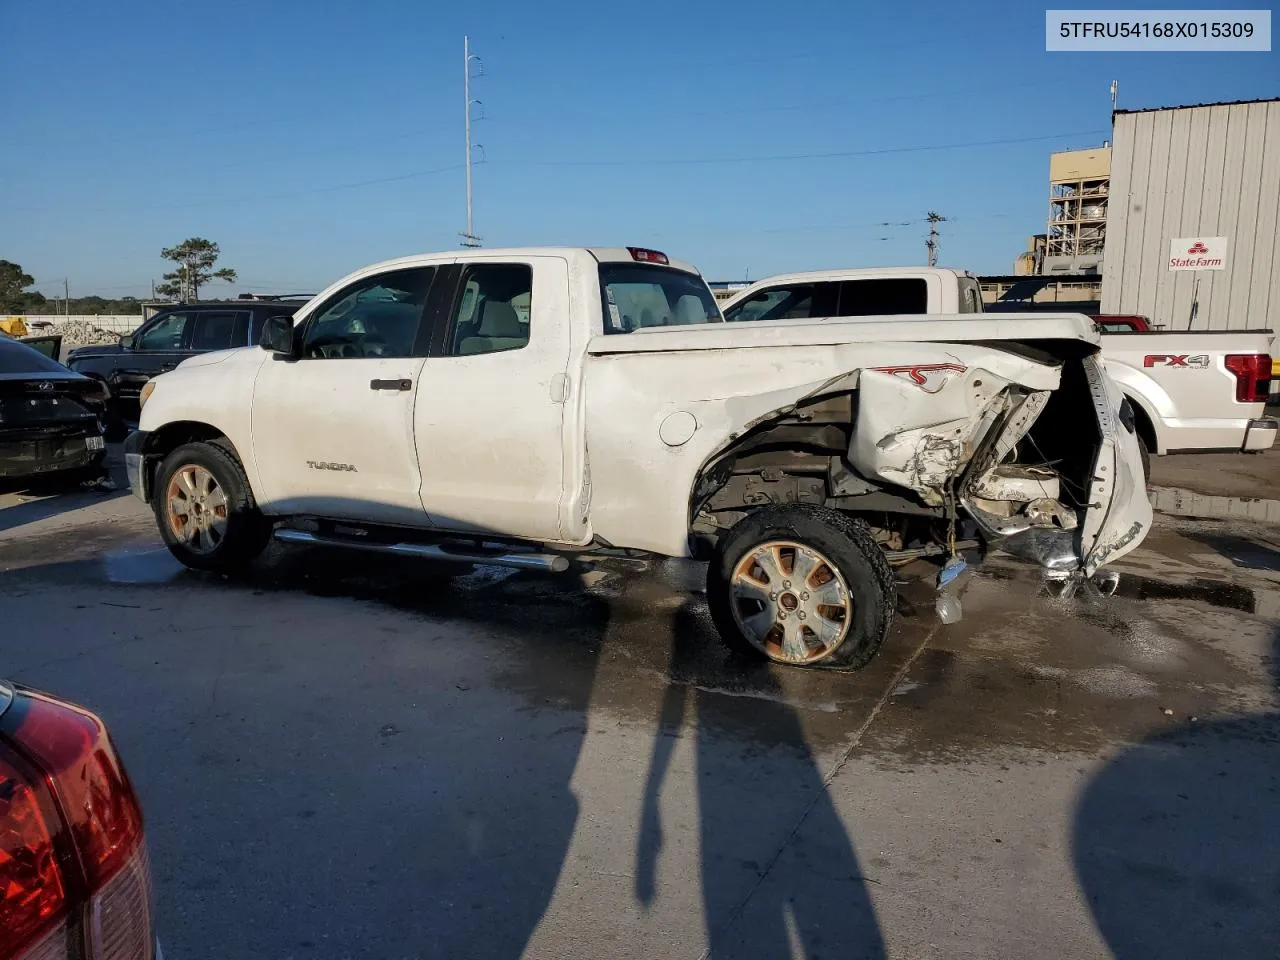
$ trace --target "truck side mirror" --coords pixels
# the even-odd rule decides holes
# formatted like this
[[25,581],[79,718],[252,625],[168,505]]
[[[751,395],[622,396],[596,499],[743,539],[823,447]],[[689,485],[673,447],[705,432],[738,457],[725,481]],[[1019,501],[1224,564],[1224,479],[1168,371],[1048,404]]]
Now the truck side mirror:
[[134,335],[131,333],[120,336],[119,345],[124,349],[132,349],[135,344]]
[[264,349],[268,350],[278,357],[284,359],[291,359],[295,357],[294,346],[293,321],[291,317],[278,315],[268,317],[265,322],[259,345]]

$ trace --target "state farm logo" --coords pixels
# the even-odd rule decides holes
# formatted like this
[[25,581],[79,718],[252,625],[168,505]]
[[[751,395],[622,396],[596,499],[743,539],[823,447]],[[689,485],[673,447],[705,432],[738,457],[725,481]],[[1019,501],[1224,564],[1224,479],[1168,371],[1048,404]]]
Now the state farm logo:
[[1228,237],[1185,237],[1171,239],[1167,264],[1170,270],[1226,270],[1226,259],[1228,248]]

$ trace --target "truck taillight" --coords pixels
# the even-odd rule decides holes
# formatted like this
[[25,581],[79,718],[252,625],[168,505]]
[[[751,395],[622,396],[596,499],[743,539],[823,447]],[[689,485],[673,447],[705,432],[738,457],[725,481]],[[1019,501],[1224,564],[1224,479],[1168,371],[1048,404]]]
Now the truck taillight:
[[1271,359],[1268,354],[1232,354],[1225,357],[1225,368],[1236,376],[1236,401],[1244,403],[1266,402],[1270,391]]
[[126,774],[100,721],[90,713],[38,694],[21,691],[0,720],[0,957],[21,960],[47,960],[82,957],[92,960],[149,960],[154,954],[154,937],[149,873],[140,809]]
[[638,262],[646,262],[664,265],[669,265],[669,258],[662,252],[646,248],[632,247],[627,247],[628,251],[634,260]]

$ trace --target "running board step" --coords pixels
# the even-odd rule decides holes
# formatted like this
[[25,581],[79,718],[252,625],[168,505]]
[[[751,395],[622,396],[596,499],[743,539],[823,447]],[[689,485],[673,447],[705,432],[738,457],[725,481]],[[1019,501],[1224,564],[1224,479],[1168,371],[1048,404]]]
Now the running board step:
[[337,546],[367,551],[445,561],[487,564],[529,570],[560,573],[569,570],[569,558],[560,555],[529,553],[496,553],[452,547],[446,548],[433,544],[361,542],[350,538],[330,537],[290,528],[279,528],[274,533],[274,538],[285,543],[311,545]]

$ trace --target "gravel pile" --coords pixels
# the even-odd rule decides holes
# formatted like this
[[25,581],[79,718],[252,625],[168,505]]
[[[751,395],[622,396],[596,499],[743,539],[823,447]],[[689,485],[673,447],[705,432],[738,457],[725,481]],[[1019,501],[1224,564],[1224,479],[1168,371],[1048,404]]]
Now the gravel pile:
[[91,345],[110,344],[118,341],[120,335],[102,329],[85,320],[70,320],[57,326],[56,332],[62,336],[64,347],[72,348]]

